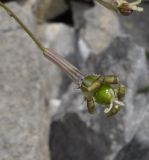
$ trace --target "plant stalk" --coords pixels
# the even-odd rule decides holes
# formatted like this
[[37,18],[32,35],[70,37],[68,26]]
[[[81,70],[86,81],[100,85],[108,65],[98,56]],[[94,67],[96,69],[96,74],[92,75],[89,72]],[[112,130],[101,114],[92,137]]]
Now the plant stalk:
[[83,78],[84,78],[84,76],[79,70],[64,58],[53,51],[49,49],[46,49],[36,38],[32,33],[25,25],[16,15],[10,8],[0,1],[0,6],[6,10],[10,16],[14,18],[16,21],[21,27],[29,36],[34,42],[41,51],[42,51],[43,55],[51,61],[53,62],[63,70],[73,81],[75,83],[80,86],[81,83]]

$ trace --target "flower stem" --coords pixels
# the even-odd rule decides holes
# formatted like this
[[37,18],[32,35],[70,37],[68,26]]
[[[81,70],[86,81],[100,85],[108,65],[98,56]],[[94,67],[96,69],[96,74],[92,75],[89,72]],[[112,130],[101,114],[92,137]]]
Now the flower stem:
[[40,48],[43,52],[45,48],[44,47],[35,37],[32,33],[24,24],[16,15],[12,10],[3,3],[0,1],[0,6],[4,8],[8,13],[10,16],[14,18],[24,31],[28,34],[38,47],[39,48]]
[[6,10],[10,16],[14,18],[16,21],[21,27],[30,37],[35,43],[42,52],[45,57],[49,59],[49,60],[53,62],[63,70],[76,84],[80,86],[80,84],[82,80],[84,77],[84,76],[77,68],[67,61],[67,60],[56,53],[49,49],[46,49],[36,38],[32,33],[25,25],[16,15],[10,8],[0,1],[0,6]]

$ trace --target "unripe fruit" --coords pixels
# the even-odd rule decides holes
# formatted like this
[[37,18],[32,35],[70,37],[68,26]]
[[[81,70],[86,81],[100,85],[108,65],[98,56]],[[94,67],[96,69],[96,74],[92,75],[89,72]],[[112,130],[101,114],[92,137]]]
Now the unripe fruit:
[[100,88],[96,90],[94,97],[96,102],[100,104],[109,105],[111,102],[115,97],[113,88],[109,85],[107,84],[103,84],[99,87]]

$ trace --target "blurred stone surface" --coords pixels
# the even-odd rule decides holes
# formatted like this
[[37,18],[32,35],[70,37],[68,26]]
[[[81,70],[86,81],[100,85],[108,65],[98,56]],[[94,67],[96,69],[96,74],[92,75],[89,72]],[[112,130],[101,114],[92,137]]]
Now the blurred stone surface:
[[138,160],[148,160],[149,158],[149,146],[144,144],[144,143],[139,142],[137,138],[136,140],[135,136],[130,143],[129,143],[121,150],[120,151],[116,157],[115,160],[133,160],[131,159]]
[[72,14],[75,28],[79,30],[80,29],[84,26],[85,23],[84,14],[87,9],[91,8],[91,6],[89,4],[85,3],[81,3],[77,1],[71,1],[71,5],[73,16]]
[[76,44],[75,32],[73,28],[66,25],[62,23],[53,23],[51,24],[43,25],[39,27],[38,33],[40,36],[42,41],[47,48],[50,48],[54,50],[58,53],[65,57],[73,53],[75,53],[76,48],[75,42]]
[[96,54],[98,54],[105,50],[114,39],[114,38],[120,34],[120,27],[118,19],[114,12],[111,11],[107,9],[102,6],[97,4],[97,6],[96,6],[91,9],[86,11],[84,15],[85,23],[80,32],[80,34],[79,45],[82,56],[84,56],[84,49],[85,43],[86,45],[85,49],[86,48],[89,48],[90,52]]
[[[31,160],[35,159],[40,160],[48,160],[49,158],[48,140],[49,130],[50,116],[51,114],[48,102],[54,96],[57,84],[56,85],[56,81],[61,81],[59,71],[57,75],[56,69],[52,70],[53,64],[49,65],[49,61],[45,60],[36,46],[23,30],[16,24],[13,19],[8,16],[6,12],[0,9],[0,21],[1,25],[0,30],[0,52],[1,56],[0,61],[0,126],[0,159],[4,160]],[[9,6],[16,13],[21,17],[28,27],[34,29],[35,21],[32,15],[29,15],[25,10],[15,3],[10,3]]]
[[35,13],[39,21],[40,22],[44,22],[45,20],[49,20],[55,18],[57,16],[58,16],[64,12],[68,9],[68,6],[65,0],[37,0],[37,2],[35,4],[36,8],[35,6]]
[[130,34],[133,38],[134,42],[135,42],[140,45],[146,48],[146,50],[149,50],[149,44],[148,46],[149,40],[149,34],[148,30],[149,22],[148,16],[149,4],[147,1],[147,0],[142,2],[144,3],[140,5],[144,8],[144,11],[140,13],[134,12],[132,15],[132,16],[125,17],[121,16],[119,16],[119,18],[122,28],[123,29],[125,33]]

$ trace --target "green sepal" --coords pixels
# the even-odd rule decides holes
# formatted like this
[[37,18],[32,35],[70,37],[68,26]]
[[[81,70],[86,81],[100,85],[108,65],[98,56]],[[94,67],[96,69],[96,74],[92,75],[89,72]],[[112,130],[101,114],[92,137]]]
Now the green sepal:
[[89,89],[88,88],[92,86],[97,79],[98,77],[99,76],[93,74],[91,75],[86,76],[83,80],[80,88],[82,91],[85,97],[92,96],[94,91],[89,91]]

